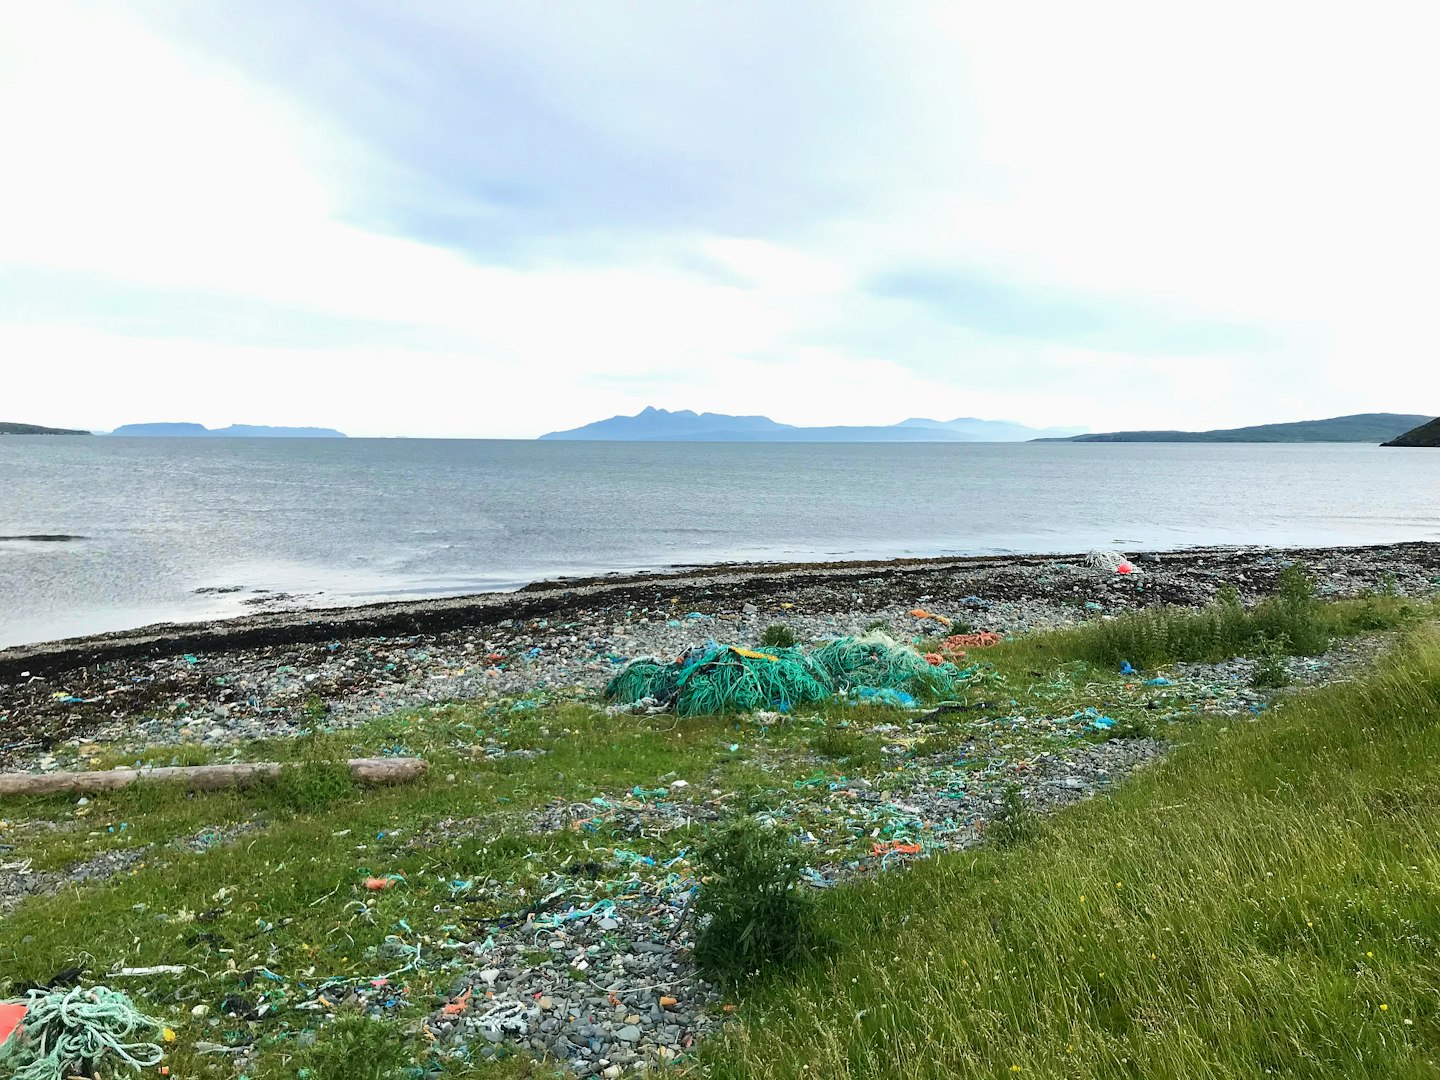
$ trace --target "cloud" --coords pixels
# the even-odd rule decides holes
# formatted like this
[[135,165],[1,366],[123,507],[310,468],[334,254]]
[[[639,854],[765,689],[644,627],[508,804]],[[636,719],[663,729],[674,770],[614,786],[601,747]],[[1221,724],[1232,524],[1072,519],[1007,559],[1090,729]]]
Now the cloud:
[[990,274],[975,271],[916,268],[889,271],[868,282],[869,291],[880,297],[909,301],[926,306],[942,320],[990,334],[1073,344],[1152,356],[1239,353],[1257,350],[1270,340],[1262,327],[1173,315],[1137,299],[1088,295],[1052,287],[1027,287],[1007,283]]
[[0,47],[0,116],[8,162],[0,174],[0,353],[9,358],[5,418],[105,427],[156,414],[214,422],[312,422],[377,434],[530,435],[651,404],[771,415],[795,423],[859,423],[926,413],[1111,427],[1215,426],[1366,410],[1440,408],[1440,372],[1428,310],[1439,283],[1438,153],[1421,137],[1440,79],[1425,53],[1429,10],[1396,6],[1361,25],[1332,13],[1214,5],[1204,20],[1150,6],[1094,10],[831,2],[632,5],[602,2],[565,8],[449,0],[423,5],[255,0],[243,8],[205,1],[102,5],[56,2],[15,7]]

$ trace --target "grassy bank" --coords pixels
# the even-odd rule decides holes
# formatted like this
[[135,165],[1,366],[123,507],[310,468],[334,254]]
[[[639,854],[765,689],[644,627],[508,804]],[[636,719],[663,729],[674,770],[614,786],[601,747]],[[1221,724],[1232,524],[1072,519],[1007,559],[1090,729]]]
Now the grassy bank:
[[1382,593],[1344,600],[1321,601],[1315,596],[1310,580],[1295,566],[1281,574],[1280,592],[1248,609],[1232,590],[1224,589],[1213,603],[1198,609],[1163,606],[1147,608],[1008,643],[1005,651],[1011,659],[1038,662],[1057,659],[1083,661],[1107,668],[1127,663],[1142,669],[1178,662],[1212,662],[1240,656],[1314,655],[1324,652],[1335,639],[1393,628],[1435,610],[1434,605]]
[[1440,1059],[1440,637],[1426,631],[1388,660],[1372,679],[1299,697],[1261,722],[1207,725],[1162,763],[1109,797],[1066,811],[1023,844],[921,864],[908,874],[832,897],[826,916],[839,945],[832,960],[757,995],[739,1025],[706,1052],[716,1078],[1032,1076],[1115,1078],[1436,1076]]
[[[198,795],[155,784],[90,798],[7,801],[0,809],[0,858],[52,872],[99,861],[102,877],[27,901],[0,921],[0,997],[77,964],[96,982],[121,966],[184,964],[184,971],[125,984],[178,1032],[166,1058],[173,1077],[404,1077],[415,1063],[445,1077],[556,1076],[556,1066],[447,1058],[424,1027],[471,966],[460,954],[562,884],[565,904],[587,904],[620,878],[640,880],[656,897],[720,819],[751,813],[804,838],[809,862],[877,870],[873,842],[892,819],[878,816],[856,830],[845,778],[896,801],[927,787],[987,808],[1045,761],[1094,749],[1095,742],[1144,734],[1181,745],[1171,761],[1110,797],[1045,820],[1009,822],[1010,845],[926,861],[865,886],[825,889],[820,912],[836,950],[789,978],[736,995],[740,1024],[672,1069],[730,1077],[1010,1075],[1011,1070],[1054,1076],[1424,1075],[1436,1041],[1436,905],[1440,642],[1421,636],[1367,685],[1304,694],[1268,714],[1244,682],[1133,679],[1119,674],[1117,656],[1152,670],[1172,660],[1225,657],[1304,632],[1330,637],[1408,623],[1423,609],[1386,596],[1247,614],[1199,655],[1181,629],[1214,612],[1131,615],[990,648],[957,709],[932,716],[830,701],[789,717],[609,716],[575,695],[457,704],[293,739],[143,750],[144,761],[283,760],[304,766],[275,786]],[[332,764],[346,756],[421,754],[433,767],[419,784],[359,790]],[[654,792],[682,778],[698,816],[677,828],[644,828]],[[1163,619],[1165,647],[1130,655],[1143,619]],[[934,816],[914,834],[937,851],[961,831]],[[566,827],[551,811],[578,803],[596,818]],[[98,768],[135,760],[118,751],[90,758]],[[255,1050],[242,1068],[214,1047]],[[392,991],[373,992],[374,979],[395,971]],[[371,875],[395,879],[394,888],[366,890]]]

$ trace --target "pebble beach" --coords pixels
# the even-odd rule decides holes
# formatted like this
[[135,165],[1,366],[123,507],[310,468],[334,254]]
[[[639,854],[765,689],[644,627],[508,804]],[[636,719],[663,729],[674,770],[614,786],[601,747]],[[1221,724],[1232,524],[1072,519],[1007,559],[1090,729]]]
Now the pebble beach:
[[[638,778],[634,784],[474,815],[404,822],[359,845],[354,858],[394,862],[493,843],[498,832],[583,845],[583,857],[538,862],[524,879],[482,876],[430,882],[412,876],[356,884],[347,911],[377,912],[367,887],[412,894],[435,914],[423,923],[416,913],[364,959],[370,975],[317,981],[286,972],[279,961],[237,975],[239,988],[206,1004],[208,989],[180,976],[150,992],[152,1003],[190,1002],[201,994],[205,1053],[232,1055],[234,1069],[280,1027],[306,1040],[316,1017],[350,1009],[376,1016],[416,1010],[438,1057],[500,1058],[517,1052],[563,1063],[574,1075],[611,1078],[657,1063],[685,1061],[734,1006],[701,977],[691,956],[694,835],[743,811],[790,832],[805,845],[808,887],[823,891],[980,842],[1015,799],[1037,815],[1104,793],[1112,784],[1164,755],[1165,741],[1150,732],[1200,715],[1252,718],[1272,705],[1272,695],[1253,687],[1251,660],[1181,665],[1099,685],[1081,670],[1020,689],[975,666],[963,701],[840,721],[838,730],[879,752],[848,764],[818,755],[813,737],[836,729],[834,717],[749,715],[728,750],[776,780],[739,806],[713,772]],[[1015,637],[1158,604],[1206,604],[1220,586],[1231,583],[1248,602],[1272,592],[1277,575],[1300,561],[1327,598],[1378,592],[1429,598],[1440,588],[1440,545],[1282,550],[1260,547],[1134,555],[1131,574],[1098,567],[1083,555],[837,564],[827,566],[727,566],[673,574],[544,583],[517,592],[435,602],[254,617],[220,624],[163,627],[0,652],[0,769],[45,772],[145,763],[170,764],[198,750],[210,761],[242,760],[255,741],[365,731],[399,713],[416,727],[461,733],[464,755],[487,764],[540,767],[564,733],[539,738],[527,719],[585,708],[616,727],[677,719],[604,703],[599,691],[631,659],[673,656],[702,641],[756,643],[768,626],[786,625],[803,645],[880,629],[901,642],[964,631]],[[264,820],[226,821],[158,843],[108,846],[68,866],[34,866],[19,855],[51,834],[86,828],[87,799],[70,819],[0,822],[0,921],[32,899],[180,864],[264,835]],[[1289,659],[1289,679],[1296,686],[1346,679],[1363,670],[1386,645],[1383,635],[1338,640],[1327,654]],[[807,742],[771,741],[768,733],[799,730]],[[223,919],[229,895],[209,917]]]

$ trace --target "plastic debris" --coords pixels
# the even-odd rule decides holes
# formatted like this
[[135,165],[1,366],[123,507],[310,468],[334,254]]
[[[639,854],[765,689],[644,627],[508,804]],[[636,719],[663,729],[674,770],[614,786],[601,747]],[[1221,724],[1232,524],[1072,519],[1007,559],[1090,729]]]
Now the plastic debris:
[[473,991],[467,987],[464,992],[454,1001],[446,1004],[443,1008],[443,1013],[447,1015],[457,1015],[464,1012],[469,1006]]
[[27,1012],[27,1008],[24,1004],[12,1003],[0,1003],[0,1047],[4,1044],[13,1032],[19,1027]]
[[1103,714],[1093,707],[1088,707],[1072,713],[1071,720],[1081,721],[1090,728],[1097,730],[1109,730],[1115,726],[1115,720],[1107,715]]
[[915,843],[895,840],[872,844],[871,855],[880,856],[890,854],[920,854],[924,851],[922,845]]
[[851,700],[851,704],[874,704],[885,705],[902,708],[914,708],[918,702],[911,694],[890,688],[860,687],[855,690]]
[[948,653],[975,648],[983,648],[995,646],[1003,642],[1005,637],[1001,634],[990,630],[976,633],[950,635],[942,641],[942,652]]
[[1086,564],[1093,569],[1117,573],[1122,565],[1129,566],[1131,561],[1124,554],[1114,551],[1096,551],[1089,554],[1086,559]]

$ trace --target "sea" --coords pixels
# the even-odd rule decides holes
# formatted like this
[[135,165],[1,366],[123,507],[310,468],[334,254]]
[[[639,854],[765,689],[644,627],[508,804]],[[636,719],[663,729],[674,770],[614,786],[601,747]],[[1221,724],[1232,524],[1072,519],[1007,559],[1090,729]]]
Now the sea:
[[221,439],[0,436],[0,648],[169,621],[205,620],[267,610],[342,605],[508,589],[539,579],[751,560],[815,561],[971,554],[1153,550],[1212,545],[1346,545],[1440,539],[1440,451],[1318,444],[768,444],[326,439]]

